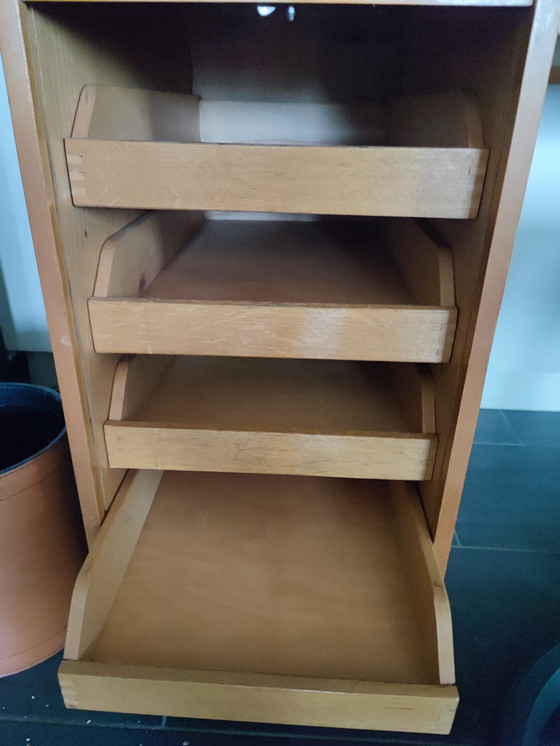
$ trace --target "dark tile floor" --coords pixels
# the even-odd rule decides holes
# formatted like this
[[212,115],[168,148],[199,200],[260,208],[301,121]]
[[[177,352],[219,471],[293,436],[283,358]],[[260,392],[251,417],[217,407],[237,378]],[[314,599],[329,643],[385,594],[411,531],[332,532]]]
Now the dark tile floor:
[[[55,677],[60,655],[29,671],[0,680],[0,746],[264,746],[327,742],[331,746],[343,746],[353,743],[438,746],[511,746],[500,741],[500,717],[513,683],[541,653],[560,641],[560,414],[485,410],[481,412],[446,582],[453,611],[457,675],[461,701],[452,734],[446,737],[302,728],[125,715],[64,710]],[[560,711],[552,719],[541,746],[560,746]]]

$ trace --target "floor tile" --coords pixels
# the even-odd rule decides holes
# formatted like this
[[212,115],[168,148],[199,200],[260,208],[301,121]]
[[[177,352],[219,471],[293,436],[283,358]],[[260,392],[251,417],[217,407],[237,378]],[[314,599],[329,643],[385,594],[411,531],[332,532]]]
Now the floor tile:
[[502,410],[492,409],[480,409],[474,441],[476,443],[506,444],[519,445],[521,441],[512,427],[505,414]]
[[[63,655],[59,653],[43,663],[19,674],[0,678],[0,721],[16,718],[31,721],[44,721],[85,724],[105,724],[158,727],[162,721],[161,717],[96,712],[81,710],[70,710],[65,708],[57,681],[57,670]],[[0,738],[0,745],[5,745]]]
[[446,582],[453,614],[457,679],[461,700],[450,741],[461,745],[470,738],[490,746],[499,743],[498,737],[501,709],[514,682],[539,655],[560,639],[560,555],[456,548],[452,551]]
[[504,415],[510,424],[515,433],[523,444],[531,446],[550,447],[560,447],[560,412],[540,412],[528,411],[506,410]]
[[479,444],[473,447],[457,525],[457,532],[461,546],[472,546],[560,552],[560,449]]
[[542,735],[542,739],[539,746],[559,746],[560,742],[560,705],[558,709],[550,720]]
[[[302,739],[293,740],[280,736],[272,738],[262,735],[231,733],[188,733],[172,730],[136,730],[94,726],[84,727],[69,725],[11,722],[0,722],[0,743],[4,746],[271,746],[275,743],[302,744]],[[356,742],[343,739],[329,741],[330,746],[352,746]],[[395,742],[370,740],[366,743],[375,744],[392,744],[398,746]],[[321,743],[321,740],[306,740],[306,744]],[[408,746],[412,741],[402,741],[403,746]],[[425,746],[440,746],[427,741]]]
[[[178,734],[166,733],[162,731],[91,726],[85,727],[73,724],[53,724],[0,721],[0,745],[5,746],[182,746],[184,739]],[[191,746],[207,746],[201,743]]]
[[240,722],[211,721],[183,718],[168,718],[166,730],[175,730],[182,733],[184,738],[189,741],[190,746],[213,746],[213,742],[200,741],[201,736],[213,736],[217,738],[233,739],[230,743],[251,746],[272,746],[282,744],[295,746],[304,743],[310,745],[323,743],[327,746],[355,746],[363,743],[372,746],[442,746],[447,743],[451,746],[447,737],[379,731],[371,731],[277,725]]

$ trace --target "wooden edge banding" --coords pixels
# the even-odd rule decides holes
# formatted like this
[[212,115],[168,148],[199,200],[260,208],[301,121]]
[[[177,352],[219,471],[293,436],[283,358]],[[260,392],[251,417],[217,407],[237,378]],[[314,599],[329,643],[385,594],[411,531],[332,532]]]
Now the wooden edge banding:
[[[437,644],[439,655],[439,665],[440,683],[444,685],[452,685],[456,681],[454,654],[453,632],[451,610],[448,595],[440,575],[438,580],[434,580],[434,604],[436,624]],[[433,563],[436,570],[437,568],[437,563],[433,554]]]
[[[332,438],[375,439],[383,442],[393,441],[400,442],[408,441],[422,443],[429,443],[433,441],[430,433],[375,431],[349,431],[343,430],[330,432],[323,430],[317,430],[310,428],[302,428],[295,431],[288,429],[282,430],[278,428],[274,430],[255,428],[228,429],[210,425],[206,428],[202,427],[191,427],[187,424],[181,422],[132,420],[130,419],[118,420],[110,418],[106,425],[112,428],[116,428],[132,430],[157,430],[170,432],[232,434],[243,433],[267,436],[319,437]],[[157,359],[167,356],[152,356]]]
[[466,92],[462,93],[464,105],[464,111],[466,130],[466,139],[467,147],[484,149],[484,144],[482,120],[480,108],[474,95]]
[[439,246],[438,249],[440,294],[440,302],[443,307],[450,307],[456,310],[455,305],[455,292],[454,273],[453,256],[449,247]]
[[[381,0],[378,5],[396,6],[407,5],[446,7],[528,7],[532,5],[532,0],[460,0],[417,0],[413,3],[409,0]],[[371,0],[336,0],[336,4],[343,5],[371,5]],[[299,3],[328,5],[335,4],[333,0],[294,0],[294,4],[301,4]],[[199,0],[204,4],[223,3],[223,0]],[[119,0],[124,3],[131,2],[152,2],[155,0]],[[169,2],[180,3],[189,3],[195,0],[168,0]],[[36,0],[39,4],[48,3],[52,3],[61,0]],[[239,0],[240,3],[254,4],[254,0]],[[156,0],[161,3],[164,0]]]
[[97,536],[77,578],[71,604],[65,651],[65,657],[77,660],[81,658],[100,633],[119,588],[160,482],[163,472],[143,470],[136,472],[129,472],[117,494],[114,503]]
[[458,702],[457,690],[453,687],[406,684],[381,684],[349,680],[316,679],[259,674],[185,670],[85,662],[63,661],[59,670],[59,678],[67,707],[149,714],[289,724],[438,733],[449,734]]
[[435,406],[435,395],[433,378],[428,366],[423,365],[419,365],[421,410],[422,432],[428,434],[432,434],[436,432]]
[[415,221],[426,238],[434,247],[434,251],[437,258],[437,275],[439,282],[439,302],[441,306],[446,307],[455,308],[456,304],[453,253],[450,246],[428,220],[424,219],[420,219]]
[[82,89],[79,99],[71,135],[72,138],[83,139],[87,138],[89,134],[90,126],[97,94],[97,86],[93,85],[85,85]]
[[477,176],[475,185],[472,191],[472,207],[470,217],[472,219],[477,219],[479,215],[483,190],[486,179],[490,152],[488,149],[478,149],[475,151],[479,154],[478,159]]
[[413,485],[405,482],[391,482],[390,486],[393,500],[398,517],[398,523],[403,544],[403,555],[407,563],[419,610],[418,620],[422,625],[427,650],[433,649],[437,656],[439,684],[450,685],[455,682],[452,627],[449,601],[437,563],[433,545],[419,498]]
[[413,492],[415,488],[411,485],[404,485],[408,494],[408,498],[411,508],[411,515],[414,519],[418,544],[432,589],[432,594],[438,655],[440,684],[450,685],[455,683],[455,671],[451,612],[449,601],[442,577],[438,567],[433,544],[428,531],[426,519],[419,499]]
[[138,407],[144,401],[173,360],[173,356],[161,355],[155,355],[146,357],[134,356],[124,356],[116,368],[109,412],[109,421],[121,421],[127,419]]
[[140,666],[121,664],[108,664],[91,661],[82,662],[66,660],[62,665],[67,673],[80,672],[84,675],[104,675],[109,677],[146,679],[156,681],[174,680],[202,684],[212,684],[224,686],[241,686],[265,689],[277,689],[356,694],[366,694],[386,696],[416,696],[429,699],[440,692],[446,700],[454,697],[453,688],[421,684],[382,683],[344,679],[325,679],[284,675],[206,670],[189,670],[160,667]]
[[111,397],[108,419],[118,421],[123,420],[124,403],[126,392],[126,387],[131,357],[125,355],[116,366]]

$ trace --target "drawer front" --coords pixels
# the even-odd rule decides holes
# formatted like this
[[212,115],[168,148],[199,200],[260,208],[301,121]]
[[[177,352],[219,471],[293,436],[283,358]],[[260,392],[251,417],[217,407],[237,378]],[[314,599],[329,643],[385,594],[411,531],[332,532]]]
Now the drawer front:
[[272,474],[284,474],[375,479],[407,479],[422,480],[431,478],[437,443],[437,436],[393,436],[386,434],[364,436],[293,433],[216,431],[173,428],[163,426],[144,426],[140,423],[109,423],[104,427],[109,462],[112,467],[185,470],[194,471],[221,471]]
[[456,316],[456,309],[352,308],[322,308],[273,306],[225,303],[214,304],[92,298],[89,303],[89,312],[96,351],[145,354],[221,355],[259,357],[272,357],[409,362],[442,362],[448,360],[452,346]]
[[73,708],[194,718],[375,730],[445,734],[449,733],[458,703],[456,687],[369,684],[361,682],[317,680],[242,674],[187,672],[171,669],[152,669],[110,664],[64,661],[59,670],[59,679],[66,706]]
[[320,147],[189,144],[67,139],[66,150],[73,202],[78,207],[113,207],[147,209],[212,210],[447,218],[475,218],[478,212],[488,155],[487,151],[473,148]]

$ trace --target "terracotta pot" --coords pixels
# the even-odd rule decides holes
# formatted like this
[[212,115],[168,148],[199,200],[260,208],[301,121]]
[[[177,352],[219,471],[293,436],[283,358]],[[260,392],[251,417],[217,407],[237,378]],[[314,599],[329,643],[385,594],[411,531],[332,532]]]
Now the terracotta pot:
[[56,392],[39,386],[0,383],[0,676],[17,672],[41,662],[63,647],[72,587],[86,552],[60,400]]

